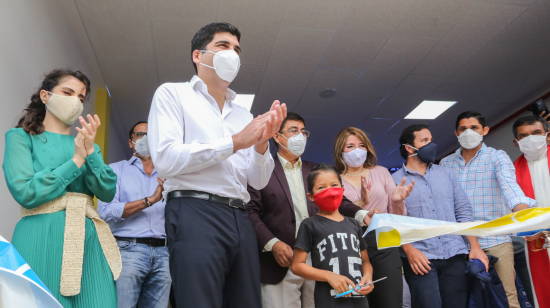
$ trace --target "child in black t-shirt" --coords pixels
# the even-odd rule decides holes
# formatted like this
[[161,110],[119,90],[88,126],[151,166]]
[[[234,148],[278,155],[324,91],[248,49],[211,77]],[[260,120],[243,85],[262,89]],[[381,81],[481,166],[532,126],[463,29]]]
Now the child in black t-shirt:
[[[306,279],[316,281],[314,296],[316,308],[347,307],[368,307],[366,295],[372,291],[374,286],[370,285],[362,288],[345,297],[336,298],[335,295],[352,289],[357,289],[356,285],[363,285],[372,281],[373,270],[366,252],[366,245],[362,235],[361,225],[356,221],[341,215],[338,210],[343,198],[342,182],[339,174],[331,165],[323,164],[314,168],[308,176],[308,198],[316,203],[320,210],[317,215],[307,218],[301,223],[296,240],[292,269],[293,273]],[[307,254],[311,252],[312,266],[306,264]]]

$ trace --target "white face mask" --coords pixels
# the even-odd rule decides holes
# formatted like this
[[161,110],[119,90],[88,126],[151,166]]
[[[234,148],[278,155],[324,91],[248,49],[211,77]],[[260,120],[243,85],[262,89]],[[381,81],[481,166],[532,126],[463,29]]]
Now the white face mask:
[[543,135],[531,135],[520,140],[515,139],[518,143],[521,151],[528,157],[533,158],[537,158],[544,153],[547,148],[547,142],[546,140],[547,134]]
[[136,141],[137,142],[132,141],[133,144],[134,142],[136,154],[137,153],[144,157],[148,157],[150,156],[150,152],[147,139],[147,135],[144,136]]
[[68,125],[72,125],[78,118],[81,114],[83,110],[83,104],[80,99],[76,96],[65,96],[47,92],[51,95],[47,102],[46,107],[53,115],[63,122]]
[[287,145],[288,147],[283,146],[280,142],[279,145],[286,149],[290,151],[291,154],[298,157],[302,155],[305,150],[307,139],[302,133],[298,133],[297,135],[292,136],[289,138],[279,133],[279,135],[280,135],[288,140]]
[[367,150],[364,150],[360,148],[355,148],[355,149],[349,152],[342,152],[342,155],[343,159],[347,166],[352,167],[359,167],[363,165],[366,160],[368,152]]
[[466,129],[463,133],[458,136],[457,137],[460,144],[464,149],[473,149],[477,147],[482,141],[483,140],[483,136],[471,129]]
[[219,77],[223,80],[228,82],[232,82],[236,77],[240,67],[240,60],[239,56],[235,50],[225,50],[216,52],[207,50],[200,50],[203,52],[209,52],[214,53],[213,62],[213,66],[209,66],[203,63],[198,63],[204,66],[214,69]]

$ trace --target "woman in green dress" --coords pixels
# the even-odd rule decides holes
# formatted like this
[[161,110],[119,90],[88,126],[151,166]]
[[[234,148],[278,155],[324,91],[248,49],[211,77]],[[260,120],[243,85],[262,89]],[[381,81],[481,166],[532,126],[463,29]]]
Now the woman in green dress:
[[[98,146],[94,143],[96,131],[100,124],[99,117],[87,115],[88,123],[81,117],[83,101],[90,95],[90,80],[79,71],[55,70],[46,75],[39,90],[31,96],[31,102],[24,110],[17,126],[6,133],[6,143],[3,167],[7,185],[13,197],[22,207],[22,218],[15,228],[12,243],[39,277],[64,307],[117,307],[115,280],[117,263],[116,254],[112,252],[112,244],[116,244],[104,222],[96,219],[91,201],[94,195],[102,201],[109,202],[114,198],[116,187],[116,175],[110,167],[104,163]],[[71,124],[78,119],[82,127],[75,138],[70,133]],[[77,205],[76,199],[84,202]]]

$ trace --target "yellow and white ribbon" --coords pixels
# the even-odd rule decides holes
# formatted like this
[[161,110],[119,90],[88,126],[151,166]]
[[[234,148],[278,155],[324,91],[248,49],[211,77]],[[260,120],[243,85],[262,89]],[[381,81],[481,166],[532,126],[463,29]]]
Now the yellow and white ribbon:
[[532,235],[538,231],[550,228],[550,207],[545,208],[532,208],[512,213],[492,221],[479,221],[463,223],[458,223],[388,214],[375,214],[366,233],[375,230],[378,248],[381,249],[400,246],[406,244],[448,234],[470,236],[480,236],[482,237],[500,235],[508,235],[527,236]]

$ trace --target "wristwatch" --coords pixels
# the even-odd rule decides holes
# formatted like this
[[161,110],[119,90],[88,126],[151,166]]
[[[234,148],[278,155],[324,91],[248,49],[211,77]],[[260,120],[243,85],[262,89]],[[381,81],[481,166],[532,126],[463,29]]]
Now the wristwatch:
[[143,203],[148,207],[150,207],[152,205],[149,201],[147,197],[146,196],[143,200]]

